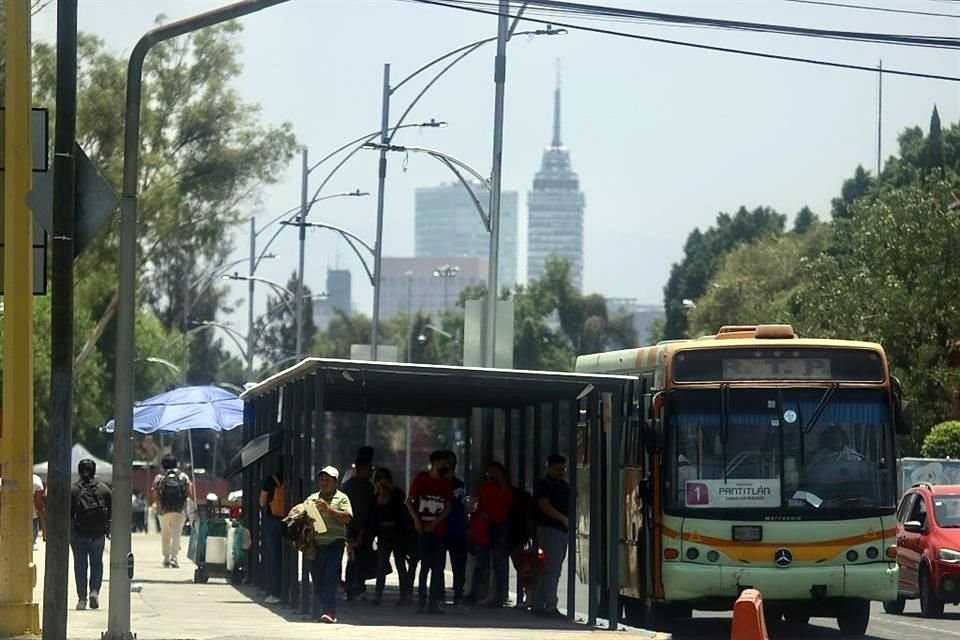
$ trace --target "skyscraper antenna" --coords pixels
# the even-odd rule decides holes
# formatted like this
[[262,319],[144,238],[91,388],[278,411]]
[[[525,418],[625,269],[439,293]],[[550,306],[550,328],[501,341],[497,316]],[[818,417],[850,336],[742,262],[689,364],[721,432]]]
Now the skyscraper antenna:
[[553,132],[552,147],[558,147],[562,146],[561,135],[561,65],[559,57],[556,61],[556,82],[555,95]]

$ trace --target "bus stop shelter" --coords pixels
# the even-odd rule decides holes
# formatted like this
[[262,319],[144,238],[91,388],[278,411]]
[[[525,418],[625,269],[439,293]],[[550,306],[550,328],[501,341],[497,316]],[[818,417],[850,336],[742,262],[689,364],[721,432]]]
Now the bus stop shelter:
[[[566,611],[569,618],[586,609],[589,624],[595,624],[602,603],[605,611],[620,611],[618,596],[621,572],[619,547],[623,534],[625,501],[619,464],[627,447],[640,447],[637,428],[638,382],[634,377],[516,370],[506,370],[309,358],[247,390],[241,397],[245,401],[244,443],[266,434],[279,434],[283,444],[273,458],[262,458],[243,469],[244,510],[253,541],[248,563],[250,581],[262,587],[265,583],[258,500],[261,483],[282,463],[287,511],[312,493],[318,469],[344,460],[331,460],[331,443],[349,435],[377,434],[364,428],[371,416],[411,416],[463,420],[460,473],[470,494],[476,492],[478,476],[493,459],[504,463],[511,483],[532,493],[534,483],[542,476],[546,457],[555,451],[566,456],[571,489]],[[281,573],[282,602],[309,615],[313,606],[308,569],[289,544],[284,545]],[[587,584],[587,603],[576,602],[577,580]],[[619,616],[607,616],[616,629]]]

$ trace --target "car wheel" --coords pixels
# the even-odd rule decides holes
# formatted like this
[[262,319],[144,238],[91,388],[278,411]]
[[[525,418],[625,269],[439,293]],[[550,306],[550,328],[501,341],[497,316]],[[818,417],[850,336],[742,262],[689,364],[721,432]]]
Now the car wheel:
[[899,597],[893,600],[883,602],[883,609],[887,614],[896,615],[902,614],[905,608],[905,598]]
[[857,600],[851,600],[844,604],[837,617],[838,628],[843,635],[859,637],[865,635],[869,621],[870,613],[870,605],[869,601],[856,599]]
[[922,569],[919,579],[921,615],[926,618],[938,618],[942,616],[944,611],[944,602],[940,600],[932,586],[928,570]]

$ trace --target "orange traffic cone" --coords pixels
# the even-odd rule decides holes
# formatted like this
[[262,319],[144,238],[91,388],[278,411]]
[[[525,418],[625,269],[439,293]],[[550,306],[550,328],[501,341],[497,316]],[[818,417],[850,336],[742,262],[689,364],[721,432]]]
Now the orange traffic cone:
[[730,640],[769,640],[764,619],[762,597],[759,591],[752,589],[746,589],[741,593],[734,606]]

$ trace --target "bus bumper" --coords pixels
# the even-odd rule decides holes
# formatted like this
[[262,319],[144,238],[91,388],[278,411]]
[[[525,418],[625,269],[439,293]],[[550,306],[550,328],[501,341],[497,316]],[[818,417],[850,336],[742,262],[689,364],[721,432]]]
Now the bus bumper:
[[675,602],[719,598],[730,598],[731,604],[743,589],[750,588],[759,590],[765,600],[797,600],[827,598],[856,598],[879,601],[896,599],[898,572],[896,563],[881,563],[819,567],[792,567],[788,568],[715,566],[683,562],[664,562],[663,567],[664,600]]

